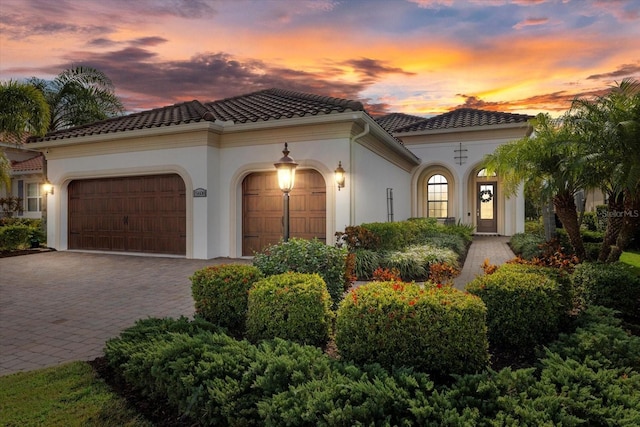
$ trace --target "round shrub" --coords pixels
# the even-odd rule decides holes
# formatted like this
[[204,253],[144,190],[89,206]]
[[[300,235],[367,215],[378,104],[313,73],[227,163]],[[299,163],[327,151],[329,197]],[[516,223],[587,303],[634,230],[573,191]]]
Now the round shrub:
[[412,367],[421,371],[438,374],[473,372],[485,368],[488,361],[488,350],[485,306],[479,298],[446,286],[429,285],[423,286],[411,283],[393,282],[371,282],[352,291],[341,303],[337,313],[336,328],[336,341],[341,357],[359,363],[380,363],[383,367],[401,366]]
[[479,296],[487,307],[487,321],[489,341],[495,346],[509,348],[516,351],[527,350],[552,338],[556,335],[566,310],[566,296],[561,285],[556,281],[542,274],[526,272],[510,271],[501,267],[495,273],[478,277],[465,286],[469,293]]
[[27,225],[18,224],[0,227],[0,249],[11,251],[24,248],[28,248],[30,244],[29,241],[31,234],[32,236],[33,229]]
[[331,299],[323,279],[317,274],[312,274],[290,272],[268,277],[257,282],[249,292],[247,320],[247,335],[249,339],[254,341],[278,337],[304,344],[323,346],[328,341],[332,322]]
[[240,335],[244,332],[247,309],[248,291],[255,282],[263,277],[261,273],[255,266],[235,264],[226,264],[207,267],[197,271],[190,278],[192,285],[192,294],[195,301],[196,314],[215,324],[226,328],[233,334]]
[[587,305],[600,305],[620,311],[624,316],[633,319],[640,319],[640,278],[633,274],[623,263],[613,263],[609,264],[599,263],[589,263],[585,262],[575,267],[572,279],[574,286]]
[[254,256],[253,263],[266,277],[287,272],[310,273],[316,273],[320,275],[326,284],[335,308],[343,296],[345,291],[350,285],[352,271],[347,271],[347,249],[332,247],[316,239],[310,240],[291,238],[289,241],[270,246]]

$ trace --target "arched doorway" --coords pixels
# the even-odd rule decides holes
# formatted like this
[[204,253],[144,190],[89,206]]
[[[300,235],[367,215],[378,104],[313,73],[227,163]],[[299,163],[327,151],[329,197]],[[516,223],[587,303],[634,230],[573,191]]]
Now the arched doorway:
[[[278,186],[276,172],[258,172],[247,175],[242,182],[242,256],[251,256],[258,252],[268,245],[277,243],[281,239],[283,231],[283,196]],[[296,170],[294,189],[290,192],[290,237],[295,237],[308,239],[317,238],[326,242],[326,184],[324,178],[318,171],[310,169]]]
[[498,226],[498,182],[496,174],[488,174],[486,169],[482,169],[476,173],[476,231],[479,233],[496,233]]

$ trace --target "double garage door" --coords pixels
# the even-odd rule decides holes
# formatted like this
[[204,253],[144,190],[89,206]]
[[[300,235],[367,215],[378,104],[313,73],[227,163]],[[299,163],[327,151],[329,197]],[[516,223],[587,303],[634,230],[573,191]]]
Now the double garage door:
[[79,180],[73,181],[68,186],[69,202],[69,225],[68,248],[73,249],[115,251],[186,255],[186,194],[184,181],[176,174]]

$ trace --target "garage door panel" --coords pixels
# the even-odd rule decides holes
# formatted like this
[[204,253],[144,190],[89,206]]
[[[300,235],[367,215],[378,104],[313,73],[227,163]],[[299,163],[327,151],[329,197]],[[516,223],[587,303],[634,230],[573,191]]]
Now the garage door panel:
[[[275,244],[280,241],[283,231],[283,196],[278,186],[276,171],[255,173],[248,175],[243,182],[243,255],[250,256],[270,244]],[[312,170],[297,170],[294,188],[290,196],[290,236],[310,239],[315,237],[325,240],[326,228],[326,191],[324,179],[319,172]],[[311,225],[310,220],[311,216],[323,225]]]
[[71,182],[69,186],[69,249],[90,249],[175,254],[185,255],[186,251],[186,195],[184,181],[177,175],[162,175],[158,176],[131,177],[81,180]]

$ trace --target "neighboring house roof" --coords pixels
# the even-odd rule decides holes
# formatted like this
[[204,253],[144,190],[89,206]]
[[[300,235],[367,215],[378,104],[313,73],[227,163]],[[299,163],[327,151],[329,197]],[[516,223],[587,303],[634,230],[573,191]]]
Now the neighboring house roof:
[[374,119],[382,128],[391,133],[396,129],[404,127],[411,124],[425,120],[425,118],[420,116],[410,115],[402,113],[393,113],[380,117]]
[[396,128],[393,132],[395,134],[424,131],[476,127],[494,125],[499,125],[519,123],[527,123],[533,116],[521,114],[507,113],[466,108],[461,108],[434,117],[415,122],[400,128]]
[[278,89],[268,89],[257,92],[203,104],[196,100],[114,118],[78,127],[56,131],[39,138],[30,138],[29,142],[46,141],[156,127],[167,126],[200,121],[230,121],[241,123],[263,121],[349,111],[365,111],[362,103],[356,101]]
[[29,133],[25,133],[22,139],[18,138],[18,137],[11,133],[5,132],[0,132],[0,144],[7,145],[19,146],[26,142],[27,138],[29,137]]
[[27,172],[40,172],[43,170],[44,160],[44,156],[41,154],[37,156],[23,161],[16,162],[12,162],[11,167],[13,173],[20,172],[24,173]]

